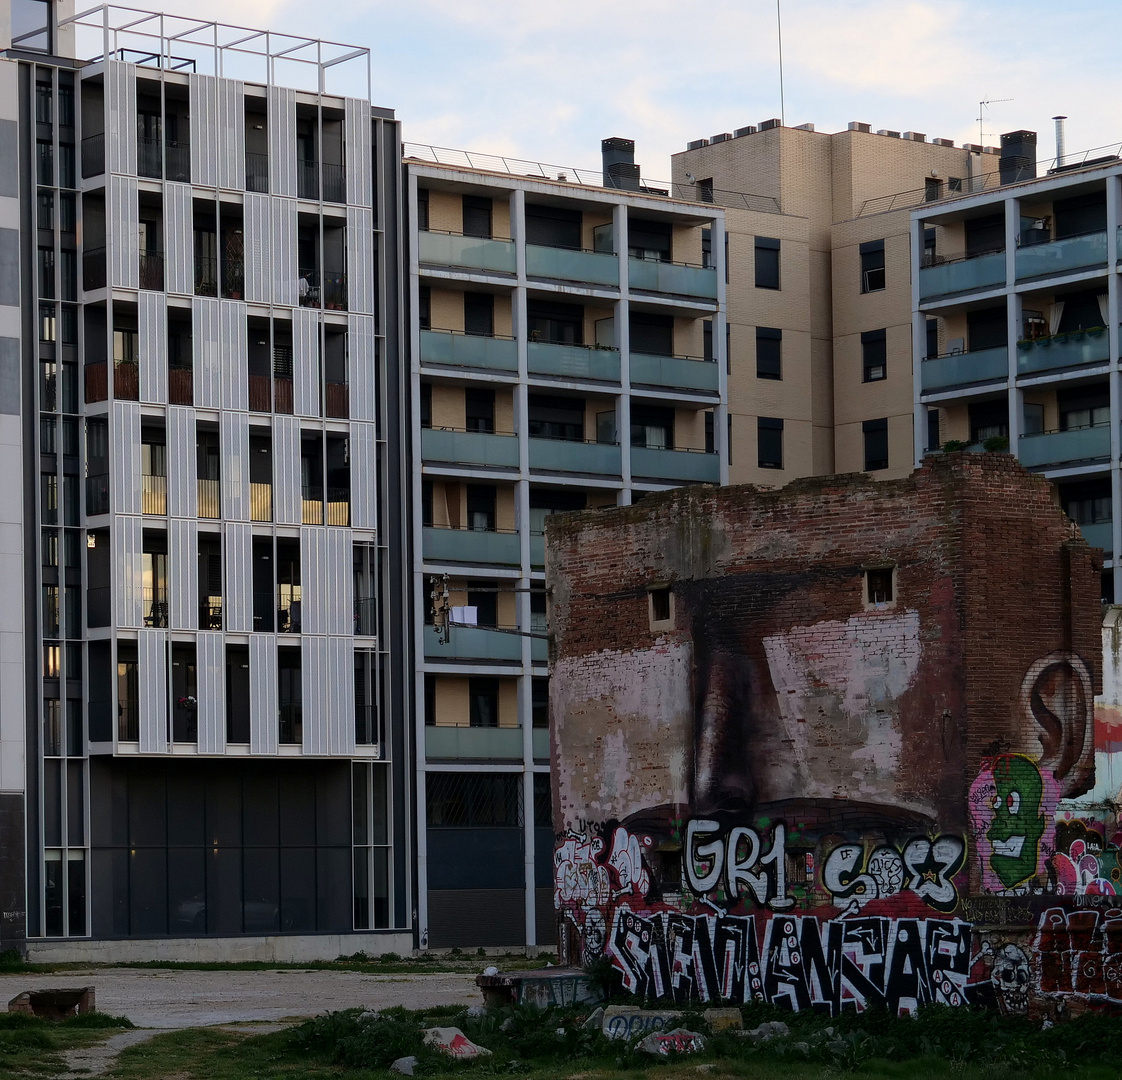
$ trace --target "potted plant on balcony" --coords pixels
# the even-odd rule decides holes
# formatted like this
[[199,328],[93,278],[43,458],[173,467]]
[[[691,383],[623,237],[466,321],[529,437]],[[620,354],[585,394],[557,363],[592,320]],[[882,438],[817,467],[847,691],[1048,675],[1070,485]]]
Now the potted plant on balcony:
[[1106,326],[1095,326],[1087,329],[1086,334],[1088,337],[1097,338],[1101,336],[1106,330]]

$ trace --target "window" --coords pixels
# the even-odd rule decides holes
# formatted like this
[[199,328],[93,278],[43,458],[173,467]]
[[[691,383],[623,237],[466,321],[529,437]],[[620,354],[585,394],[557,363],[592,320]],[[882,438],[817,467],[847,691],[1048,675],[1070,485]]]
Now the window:
[[941,445],[940,409],[929,409],[926,414],[927,424],[927,431],[926,448],[928,451],[938,449]]
[[435,726],[437,711],[437,679],[435,675],[427,674],[424,677],[424,713],[426,726]]
[[1081,525],[1089,524],[1106,523],[1112,520],[1111,482],[1107,480],[1091,480],[1062,485],[1059,490],[1061,504],[1065,512],[1072,520]]
[[703,331],[703,359],[707,361],[713,361],[715,358],[713,348],[713,324],[711,320],[705,320],[702,325]]
[[465,292],[463,296],[464,312],[464,329],[466,334],[480,336],[493,336],[494,300],[494,294],[484,293]]
[[1044,405],[1039,403],[1023,402],[1023,415],[1022,434],[1028,435],[1044,433]]
[[431,329],[431,290],[429,286],[421,286],[419,290],[418,309],[418,324],[421,329]]
[[476,432],[493,433],[495,429],[494,417],[495,397],[494,389],[468,388],[465,392],[465,406],[466,430]]
[[780,418],[757,417],[758,452],[758,467],[770,469],[783,469],[783,462],[782,444],[784,421]]
[[631,352],[659,356],[670,356],[674,355],[673,340],[674,319],[670,316],[632,311],[629,316],[630,348]]
[[469,722],[471,727],[497,727],[499,723],[499,679],[490,677],[471,677],[469,681]]
[[975,443],[982,443],[989,439],[1008,436],[1008,421],[1007,402],[1004,397],[998,400],[972,403],[968,406],[970,429],[970,442]]
[[926,358],[933,358],[939,355],[938,332],[938,319],[925,319],[926,345],[926,349],[925,354]]
[[674,410],[670,408],[633,405],[631,412],[631,446],[655,449],[673,449]]
[[879,240],[860,244],[861,276],[861,292],[866,293],[884,290],[885,286],[885,263],[884,240]]
[[701,232],[702,250],[702,268],[713,268],[712,247],[712,230],[708,228],[704,228]]
[[580,211],[539,205],[526,205],[525,210],[525,238],[526,244],[573,249],[578,251],[581,247],[582,215]]
[[648,589],[649,613],[650,630],[668,629],[672,628],[674,610],[672,589],[667,586],[659,586]]
[[432,424],[431,420],[432,416],[432,385],[427,383],[422,383],[420,387],[420,423],[422,428],[431,428]]
[[894,588],[895,568],[891,566],[866,568],[864,573],[865,593],[864,602],[866,607],[888,605],[894,602],[895,592]]
[[1107,425],[1110,420],[1109,391],[1107,387],[1089,386],[1057,393],[1057,401],[1060,417],[1060,430],[1070,430]]
[[781,369],[781,352],[782,330],[776,328],[756,327],[756,376],[761,378],[778,380],[782,378]]
[[1007,327],[1006,308],[1004,304],[992,307],[967,311],[967,343],[969,351],[978,351],[986,349],[1005,346],[1007,341]]
[[714,199],[714,190],[713,181],[712,177],[696,181],[696,186],[698,190],[698,195],[701,202],[713,203]]
[[635,219],[630,221],[628,233],[629,256],[633,258],[669,262],[672,254],[672,226],[668,223]]
[[530,300],[527,305],[527,328],[530,341],[538,341],[556,344],[583,344],[583,333],[584,311],[581,305]]
[[937,179],[929,177],[925,179],[924,187],[925,189],[924,201],[936,201],[941,198],[941,181]]
[[583,402],[577,399],[530,394],[528,398],[528,434],[533,437],[579,441],[584,439],[584,413]]
[[533,728],[548,728],[549,688],[549,677],[533,677],[531,684],[531,694],[532,700],[531,704],[532,724]]
[[864,446],[864,470],[870,472],[888,468],[888,422],[887,418],[866,421],[862,423]]
[[704,413],[704,427],[705,453],[716,453],[715,438],[715,419],[712,411],[708,411]]
[[427,189],[419,188],[417,192],[417,221],[419,230],[426,231],[429,229],[429,193]]
[[498,587],[496,582],[492,580],[480,580],[473,583],[473,587],[469,588],[467,592],[467,606],[476,608],[476,625],[483,627],[494,627],[498,626],[497,607],[497,597]]
[[47,0],[12,0],[10,11],[12,44],[14,48],[47,52],[50,48],[50,5]]
[[467,513],[468,529],[475,531],[494,531],[496,518],[496,489],[494,485],[467,484],[466,489]]
[[755,286],[759,288],[780,289],[780,240],[772,238],[755,237]]
[[886,379],[886,333],[885,329],[880,329],[861,333],[863,376],[863,382],[879,381]]
[[468,236],[486,238],[492,238],[492,199],[465,195],[463,199],[463,235]]

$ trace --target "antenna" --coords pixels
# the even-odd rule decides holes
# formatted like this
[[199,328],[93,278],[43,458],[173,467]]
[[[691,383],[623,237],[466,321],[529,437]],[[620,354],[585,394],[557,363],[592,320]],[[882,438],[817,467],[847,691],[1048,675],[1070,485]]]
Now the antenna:
[[779,59],[779,69],[781,104],[781,126],[785,126],[785,112],[784,89],[782,45],[781,8],[781,0],[776,0],[777,14],[778,47]]
[[979,115],[977,118],[979,125],[979,143],[984,145],[986,133],[983,130],[983,114],[985,110],[990,104],[997,103],[1010,102],[1016,99],[988,99],[979,101]]

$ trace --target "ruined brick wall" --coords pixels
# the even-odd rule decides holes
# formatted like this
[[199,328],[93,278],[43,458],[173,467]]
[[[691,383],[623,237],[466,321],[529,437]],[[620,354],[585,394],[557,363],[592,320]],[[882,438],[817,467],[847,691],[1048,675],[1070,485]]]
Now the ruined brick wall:
[[[865,942],[882,935],[880,990],[862,989],[860,1001],[980,1000],[994,994],[998,955],[973,937],[966,916],[981,912],[1014,928],[1005,945],[1023,950],[1044,899],[1056,894],[1055,821],[1058,799],[1084,791],[1093,778],[1092,706],[1099,679],[1098,559],[1059,510],[1046,483],[1005,455],[936,456],[906,479],[875,484],[863,475],[809,479],[778,489],[685,489],[648,498],[636,506],[550,519],[546,578],[551,593],[551,722],[555,774],[556,896],[564,943],[585,957],[607,953],[633,988],[680,997],[752,995],[751,956],[768,957],[758,990],[768,1000],[840,1009],[839,968],[832,1000],[810,1000],[828,973],[806,970],[807,956],[843,946],[856,923],[831,929],[840,918],[871,918]],[[889,979],[896,937],[936,952],[899,959],[900,971],[924,970],[927,982]],[[736,984],[716,986],[717,972],[739,970]],[[938,959],[953,938],[951,969]],[[780,939],[797,955],[781,962]],[[806,932],[802,961],[794,944]]]

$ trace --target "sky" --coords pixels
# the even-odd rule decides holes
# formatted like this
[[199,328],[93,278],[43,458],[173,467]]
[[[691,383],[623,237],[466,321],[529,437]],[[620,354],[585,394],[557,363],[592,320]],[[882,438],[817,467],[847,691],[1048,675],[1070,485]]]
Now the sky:
[[[690,141],[781,115],[776,0],[644,0],[349,0],[329,5],[301,0],[153,0],[149,8],[366,46],[372,50],[372,101],[396,110],[406,141],[597,170],[601,137],[633,137],[644,178],[669,179],[671,157]],[[849,122],[978,143],[980,100],[986,143],[997,145],[999,133],[1024,128],[1039,132],[1038,157],[1053,157],[1053,115],[1066,114],[1069,153],[1122,142],[1122,72],[1116,43],[1122,36],[1122,0],[973,0],[782,0],[784,117],[787,124],[814,123],[819,131],[840,131]]]

